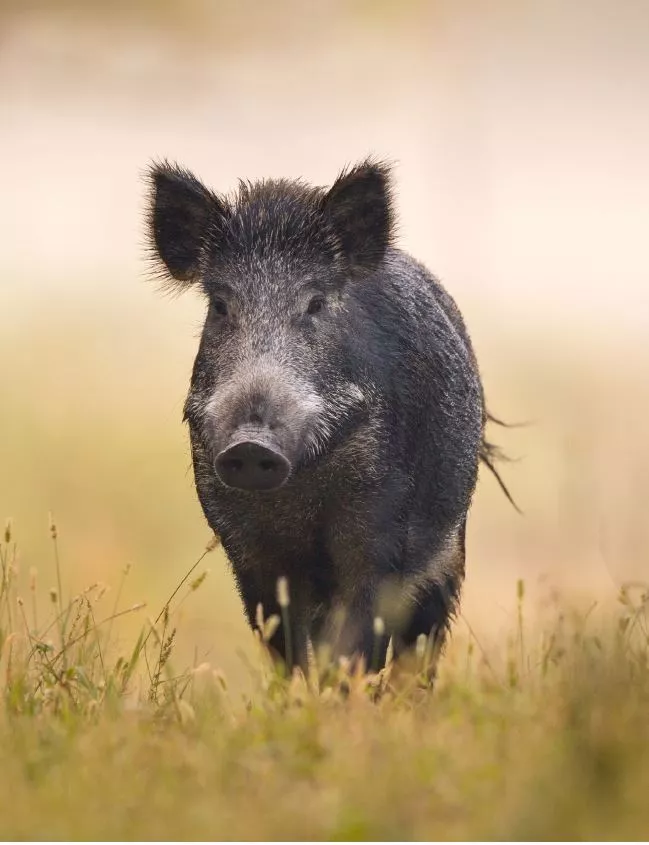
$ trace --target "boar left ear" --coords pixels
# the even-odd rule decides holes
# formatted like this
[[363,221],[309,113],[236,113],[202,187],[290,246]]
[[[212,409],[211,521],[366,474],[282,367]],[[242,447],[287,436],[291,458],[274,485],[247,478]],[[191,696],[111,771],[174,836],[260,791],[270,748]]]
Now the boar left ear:
[[149,237],[154,256],[160,259],[177,287],[186,287],[197,281],[200,260],[206,235],[210,224],[216,215],[225,215],[224,203],[210,191],[190,172],[167,162],[151,166],[148,175],[150,183]]
[[352,267],[370,271],[375,269],[381,261],[391,241],[393,224],[393,216],[389,166],[369,159],[349,170],[343,171],[323,199],[323,209],[328,217],[340,242],[343,253]]

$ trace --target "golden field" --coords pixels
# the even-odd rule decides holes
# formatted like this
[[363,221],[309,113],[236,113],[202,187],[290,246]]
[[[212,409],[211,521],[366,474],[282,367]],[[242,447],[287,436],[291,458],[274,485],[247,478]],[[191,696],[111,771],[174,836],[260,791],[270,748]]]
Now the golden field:
[[[0,218],[0,504],[2,583],[0,599],[0,748],[0,835],[16,839],[266,839],[647,838],[648,682],[649,483],[646,211],[646,112],[633,96],[647,71],[642,4],[571,4],[570,14],[558,4],[445,2],[323,4],[313,15],[297,15],[298,3],[281,0],[274,15],[255,13],[254,4],[114,4],[36,4],[28,15],[19,3],[0,3],[3,196]],[[401,244],[436,271],[459,302],[473,337],[493,414],[524,426],[490,432],[513,460],[500,468],[523,513],[513,511],[488,473],[482,472],[469,522],[467,577],[462,607],[434,692],[420,682],[421,663],[374,678],[346,678],[332,667],[319,678],[287,680],[269,671],[245,620],[221,549],[203,553],[211,538],[195,495],[182,408],[204,309],[199,297],[165,298],[149,279],[143,243],[143,170],[153,157],[177,159],[218,189],[229,190],[238,176],[302,176],[323,185],[345,164],[370,152],[394,159]]]

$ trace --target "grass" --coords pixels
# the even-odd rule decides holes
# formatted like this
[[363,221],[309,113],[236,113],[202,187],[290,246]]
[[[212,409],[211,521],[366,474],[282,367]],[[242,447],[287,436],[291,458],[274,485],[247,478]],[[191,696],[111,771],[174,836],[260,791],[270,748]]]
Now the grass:
[[[0,586],[0,836],[13,839],[392,838],[646,838],[649,825],[647,602],[642,588],[620,586],[646,579],[647,412],[646,358],[597,358],[589,345],[579,359],[554,336],[552,350],[543,337],[490,344],[486,327],[478,344],[492,409],[509,420],[533,420],[530,426],[498,434],[498,441],[518,460],[504,469],[525,517],[514,514],[488,476],[481,481],[469,522],[467,581],[462,607],[433,692],[422,682],[422,662],[372,678],[349,678],[337,667],[323,667],[317,678],[290,680],[271,670],[249,630],[220,549],[187,559],[187,549],[204,549],[205,524],[193,490],[187,437],[179,419],[196,343],[191,329],[200,316],[187,302],[161,303],[147,296],[145,304],[114,311],[74,300],[68,311],[57,303],[6,323],[0,336],[2,399],[0,418],[0,514],[11,513],[16,521],[0,532],[2,580]],[[55,506],[56,526],[43,517]],[[502,348],[517,350],[504,360]]]
[[[122,609],[120,599],[130,567],[124,568],[112,607],[105,611],[107,584],[95,583],[68,599],[64,599],[57,526],[50,516],[50,533],[57,587],[49,590],[49,611],[44,618],[39,612],[36,570],[30,570],[28,587],[31,599],[27,603],[20,591],[17,543],[14,539],[11,520],[7,521],[0,550],[0,654],[4,667],[4,705],[11,716],[41,716],[45,714],[61,718],[121,707],[125,699],[131,698],[141,663],[146,667],[147,685],[145,699],[160,713],[165,708],[173,708],[177,716],[181,712],[179,703],[192,678],[190,672],[175,676],[170,672],[169,662],[176,634],[173,617],[186,598],[201,586],[207,575],[207,570],[198,570],[206,555],[216,547],[216,541],[208,546],[172,593],[155,620],[145,622],[128,654],[117,653],[113,632],[115,622],[145,609],[144,601]],[[142,699],[142,684],[140,680],[138,696]]]
[[[153,621],[145,621],[128,649],[120,651],[119,625],[127,616],[145,612],[144,604],[121,608],[122,582],[114,600],[102,585],[94,585],[67,599],[56,525],[49,528],[58,585],[39,607],[35,572],[22,584],[12,526],[8,523],[0,549],[0,664],[3,705],[0,715],[0,832],[5,839],[468,839],[643,838],[649,826],[649,642],[647,589],[633,584],[622,589],[613,618],[594,607],[587,613],[569,613],[556,602],[542,629],[528,629],[523,581],[516,588],[516,619],[509,637],[491,654],[458,623],[433,692],[425,682],[423,647],[405,667],[390,665],[377,675],[350,674],[342,667],[321,665],[308,677],[283,675],[269,664],[260,641],[257,657],[249,662],[250,690],[243,696],[230,690],[222,673],[205,662],[180,672],[173,666],[178,610],[203,584],[205,550]],[[280,620],[271,618],[263,623],[268,636]]]

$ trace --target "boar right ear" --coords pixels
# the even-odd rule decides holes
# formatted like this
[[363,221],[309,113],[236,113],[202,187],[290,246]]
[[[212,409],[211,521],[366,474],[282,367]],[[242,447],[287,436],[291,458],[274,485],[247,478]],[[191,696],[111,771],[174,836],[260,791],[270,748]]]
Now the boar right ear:
[[381,261],[392,238],[393,216],[388,165],[369,159],[355,167],[341,174],[323,199],[323,209],[331,222],[342,247],[342,251],[352,267],[373,271]]
[[216,215],[225,213],[223,202],[189,172],[175,165],[165,162],[151,166],[148,174],[150,186],[149,239],[154,255],[161,260],[168,274],[182,287],[190,285],[197,280],[200,259],[204,241],[211,220]]

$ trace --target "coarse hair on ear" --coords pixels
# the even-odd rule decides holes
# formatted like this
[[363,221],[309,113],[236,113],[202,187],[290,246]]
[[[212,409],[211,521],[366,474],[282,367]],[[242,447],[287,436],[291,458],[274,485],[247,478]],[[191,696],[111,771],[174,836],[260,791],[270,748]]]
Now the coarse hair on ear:
[[146,175],[149,184],[148,205],[148,240],[154,261],[160,270],[164,285],[173,290],[182,290],[198,281],[200,262],[204,242],[211,223],[215,217],[226,214],[225,202],[202,184],[191,172],[165,160],[151,164]]
[[343,170],[323,199],[323,210],[334,230],[341,247],[341,251],[353,269],[372,271],[378,266],[392,240],[394,219],[390,180],[390,166],[386,163],[369,158],[350,169]]

